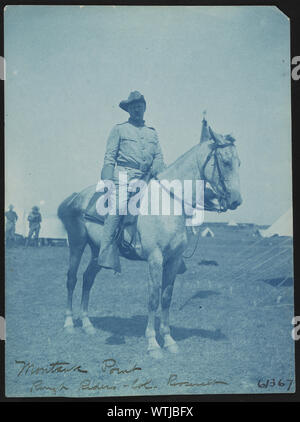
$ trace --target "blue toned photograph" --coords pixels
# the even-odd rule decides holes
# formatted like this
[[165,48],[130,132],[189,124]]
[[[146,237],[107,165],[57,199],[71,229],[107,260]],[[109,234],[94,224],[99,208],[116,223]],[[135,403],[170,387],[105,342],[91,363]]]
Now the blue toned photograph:
[[273,6],[25,6],[9,5],[4,8],[5,110],[5,391],[6,397],[116,397],[161,396],[235,394],[274,394],[295,392],[295,341],[298,336],[294,323],[293,226],[291,133],[290,26],[289,18]]

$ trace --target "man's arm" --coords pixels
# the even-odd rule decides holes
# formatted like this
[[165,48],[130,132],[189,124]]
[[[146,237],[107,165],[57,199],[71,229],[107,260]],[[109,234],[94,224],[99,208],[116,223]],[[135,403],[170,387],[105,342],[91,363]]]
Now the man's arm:
[[101,173],[101,179],[104,180],[113,180],[114,170],[119,148],[119,131],[117,126],[114,126],[109,135],[106,146],[106,150],[104,160],[104,164]]
[[156,133],[157,144],[156,151],[153,160],[151,168],[151,176],[155,177],[166,168],[164,161],[162,150],[158,139],[157,135]]

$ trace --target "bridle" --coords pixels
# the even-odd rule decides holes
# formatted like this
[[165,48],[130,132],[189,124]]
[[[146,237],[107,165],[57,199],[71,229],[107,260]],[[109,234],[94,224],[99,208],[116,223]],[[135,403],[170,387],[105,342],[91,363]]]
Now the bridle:
[[[232,141],[225,144],[214,144],[205,161],[201,169],[199,163],[198,156],[196,160],[201,181],[202,179],[205,183],[209,183],[211,189],[218,199],[219,205],[219,209],[215,206],[210,206],[205,205],[205,197],[204,200],[204,207],[198,204],[194,205],[185,200],[185,205],[193,209],[198,210],[214,211],[219,213],[227,211],[227,199],[230,195],[226,185],[226,180],[222,172],[217,152],[219,149],[228,147],[233,145]],[[205,171],[208,164],[213,157],[214,159],[214,170],[216,167],[218,174],[218,184],[220,184],[222,188],[222,192],[221,193],[211,185],[208,181],[205,175]],[[181,202],[182,202],[182,198],[180,198],[173,192],[167,189],[161,181],[161,180],[156,178],[157,181],[162,188],[164,190],[173,198]]]
[[[205,181],[205,183],[209,183],[211,189],[217,197],[220,206],[219,208],[213,207],[207,209],[210,211],[224,212],[227,211],[227,200],[230,195],[230,193],[226,185],[226,180],[222,172],[219,159],[218,152],[219,149],[222,149],[233,145],[233,142],[229,142],[224,144],[219,144],[215,143],[212,148],[205,161],[202,167],[202,170],[199,166],[199,162],[197,158],[197,163],[200,176],[201,179]],[[221,187],[221,191],[213,186],[207,179],[205,173],[206,167],[213,157],[214,163],[213,174],[216,168],[218,175],[218,181],[217,186],[220,185]]]
[[[213,147],[207,157],[201,169],[199,166],[199,161],[197,156],[197,164],[199,172],[200,178],[206,183],[208,183],[205,174],[205,170],[208,164],[213,157],[214,159],[214,165],[213,174],[216,167],[218,174],[218,184],[220,184],[222,188],[222,192],[221,194],[209,183],[211,188],[217,197],[220,207],[218,208],[214,207],[209,207],[204,205],[204,209],[208,211],[225,212],[227,209],[227,199],[230,194],[227,188],[226,184],[226,180],[221,170],[218,154],[217,153],[218,149],[227,147],[233,145],[233,142],[229,142],[231,143],[219,144],[215,143]],[[199,242],[200,236],[200,231],[198,231],[197,239],[192,252],[188,255],[183,255],[183,258],[188,259],[192,258],[197,248]]]

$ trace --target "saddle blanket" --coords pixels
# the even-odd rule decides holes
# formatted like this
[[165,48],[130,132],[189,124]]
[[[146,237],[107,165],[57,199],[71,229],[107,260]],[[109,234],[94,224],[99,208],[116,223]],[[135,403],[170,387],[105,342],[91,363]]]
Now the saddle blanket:
[[[137,220],[137,216],[127,215],[122,218],[120,226],[116,234],[116,239],[120,254],[122,256],[128,259],[135,260],[142,260],[138,251],[141,251],[141,243],[138,234],[136,226]],[[104,226],[105,217],[98,214],[96,207],[96,203],[98,199],[103,193],[101,192],[95,192],[90,200],[88,205],[84,213],[84,218],[88,221],[90,221]]]
[[[116,235],[116,240],[118,247],[120,255],[130,260],[144,260],[141,256],[142,247],[139,234],[137,230],[137,220],[138,216],[126,215],[122,218],[120,226]],[[96,207],[96,203],[98,199],[103,193],[101,192],[95,192],[90,200],[86,209],[84,213],[84,218],[89,221],[99,224],[104,225],[105,217],[98,214]],[[187,269],[183,259],[182,259],[180,267],[177,273],[182,275]]]

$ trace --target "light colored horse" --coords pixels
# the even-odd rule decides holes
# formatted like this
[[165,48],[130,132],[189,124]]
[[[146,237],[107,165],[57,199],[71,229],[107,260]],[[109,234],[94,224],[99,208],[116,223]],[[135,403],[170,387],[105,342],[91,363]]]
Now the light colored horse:
[[[164,343],[164,348],[170,352],[174,353],[178,352],[178,346],[170,334],[169,311],[175,279],[183,263],[182,256],[188,244],[186,221],[187,216],[183,213],[182,215],[138,215],[137,229],[141,243],[141,248],[138,252],[143,260],[148,261],[149,277],[148,321],[145,334],[148,341],[148,351],[151,356],[157,358],[161,357],[162,351],[156,339],[155,324],[155,315],[161,302],[161,317],[160,330]],[[209,187],[210,195],[213,199],[205,202],[205,209],[216,211],[216,202],[220,211],[232,210],[237,208],[242,202],[239,183],[239,170],[240,162],[233,139],[220,136],[211,136],[195,146],[179,158],[158,176],[158,180],[180,180],[183,184],[184,180],[204,180]],[[91,249],[91,258],[88,266],[83,276],[83,282],[81,308],[82,327],[87,333],[94,334],[95,330],[88,316],[88,305],[90,291],[97,274],[101,269],[96,262],[101,244],[102,226],[84,219],[84,212],[95,190],[95,186],[91,186],[80,193],[75,193],[69,197],[59,206],[58,214],[67,229],[70,252],[70,260],[67,281],[68,301],[64,328],[70,332],[74,331],[72,312],[72,298],[77,279],[77,272],[84,249],[88,243]]]

